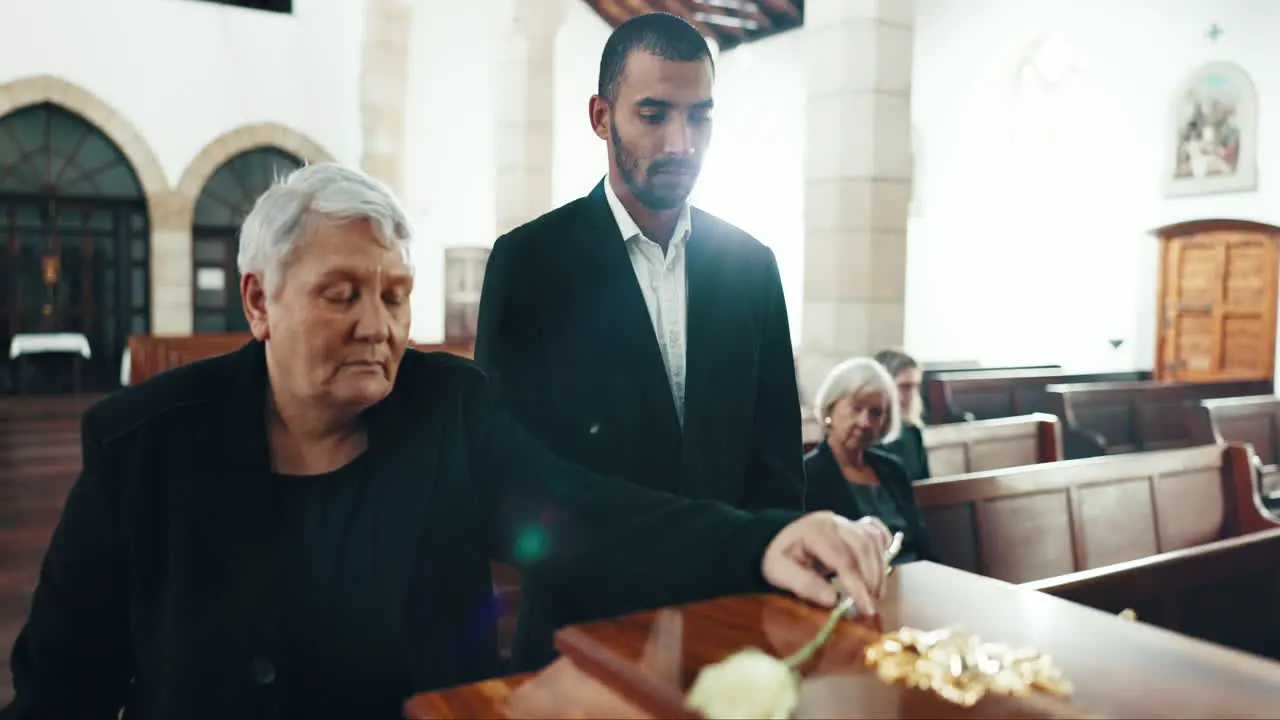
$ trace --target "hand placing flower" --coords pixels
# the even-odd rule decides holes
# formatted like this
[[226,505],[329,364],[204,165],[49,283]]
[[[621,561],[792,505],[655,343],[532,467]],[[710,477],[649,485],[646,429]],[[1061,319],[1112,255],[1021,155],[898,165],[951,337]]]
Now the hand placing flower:
[[[702,669],[686,699],[686,704],[710,720],[727,720],[735,718],[758,720],[787,720],[798,705],[800,682],[798,668],[808,661],[827,641],[840,619],[854,608],[853,597],[846,595],[830,613],[823,627],[813,639],[794,654],[781,660],[757,648],[747,648],[737,652],[720,662]],[[884,563],[887,567],[902,547],[902,534],[898,532],[885,556]]]

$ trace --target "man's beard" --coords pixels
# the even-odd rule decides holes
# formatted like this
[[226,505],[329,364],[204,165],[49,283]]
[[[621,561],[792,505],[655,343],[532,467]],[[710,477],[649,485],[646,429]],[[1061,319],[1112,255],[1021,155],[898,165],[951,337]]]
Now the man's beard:
[[654,181],[654,174],[663,170],[682,170],[690,173],[690,177],[695,177],[698,170],[698,161],[691,159],[670,158],[655,160],[650,164],[644,177],[639,177],[640,173],[639,160],[623,144],[616,129],[616,124],[611,123],[611,136],[615,159],[623,180],[633,196],[645,207],[654,211],[664,211],[678,208],[685,203],[692,187],[666,187]]

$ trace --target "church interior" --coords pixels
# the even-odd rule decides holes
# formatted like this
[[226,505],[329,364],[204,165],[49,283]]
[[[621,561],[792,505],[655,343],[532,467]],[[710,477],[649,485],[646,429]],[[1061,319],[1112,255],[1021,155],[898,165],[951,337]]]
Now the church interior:
[[[608,171],[604,144],[587,116],[605,43],[617,26],[650,12],[677,14],[705,36],[714,62],[714,135],[689,202],[757,238],[776,260],[795,365],[803,454],[824,446],[823,380],[845,361],[897,348],[911,361],[891,374],[927,461],[910,488],[934,552],[931,560],[896,567],[881,629],[842,629],[806,674],[798,717],[1247,717],[1273,717],[1280,694],[1280,406],[1275,387],[1280,269],[1280,185],[1270,201],[1266,153],[1280,155],[1280,124],[1267,124],[1268,99],[1280,96],[1280,4],[1243,0],[195,0],[45,0],[1,4],[0,83],[0,340],[6,344],[0,390],[0,704],[13,698],[8,653],[27,619],[47,548],[82,466],[81,415],[94,404],[185,365],[234,351],[250,339],[237,260],[241,224],[267,188],[300,167],[331,162],[358,167],[396,193],[413,224],[412,346],[471,358],[475,353],[487,263],[498,237],[590,192]],[[727,597],[674,623],[670,614],[576,626],[555,639],[571,670],[509,676],[406,701],[404,717],[698,717],[680,703],[698,669],[749,642],[790,654],[821,627],[825,612]],[[991,641],[1029,645],[1056,658],[1075,691],[1035,696],[945,701],[941,679],[902,689],[869,668],[874,648],[907,646],[906,625],[930,631],[961,625]],[[508,658],[523,595],[518,571],[493,564],[498,643]]]

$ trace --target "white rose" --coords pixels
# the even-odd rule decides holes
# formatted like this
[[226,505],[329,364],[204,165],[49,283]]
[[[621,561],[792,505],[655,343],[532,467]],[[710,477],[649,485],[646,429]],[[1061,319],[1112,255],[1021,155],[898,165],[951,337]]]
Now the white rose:
[[702,669],[687,697],[687,705],[711,720],[726,720],[737,718],[756,720],[788,720],[798,703],[798,679],[790,667],[782,661],[758,649],[749,648],[735,653],[721,662]]

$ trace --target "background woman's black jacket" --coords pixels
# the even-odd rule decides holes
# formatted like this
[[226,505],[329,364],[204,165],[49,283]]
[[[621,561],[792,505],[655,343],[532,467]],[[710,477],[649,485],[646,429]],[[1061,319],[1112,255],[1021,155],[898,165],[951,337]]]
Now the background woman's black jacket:
[[[275,668],[281,651],[281,563],[269,498],[269,464],[265,420],[265,346],[254,341],[238,352],[186,366],[111,396],[85,414],[82,426],[84,464],[48,550],[28,621],[11,656],[16,699],[0,717],[73,719],[124,718],[246,720],[277,717],[280,700]],[[416,691],[469,682],[497,672],[489,559],[530,567],[515,556],[515,530],[553,513],[547,556],[535,566],[579,592],[577,600],[604,615],[709,596],[763,589],[759,560],[769,541],[796,513],[745,514],[718,503],[688,501],[594,475],[562,462],[534,442],[500,410],[488,377],[470,361],[448,355],[407,352],[391,395],[368,413],[370,471],[390,480],[373,486],[381,517],[378,549],[386,612],[400,624],[405,667]]]
[[[915,499],[912,485],[898,459],[881,448],[873,447],[864,451],[865,461],[874,471],[881,485],[893,500],[906,524],[904,528],[904,546],[898,560],[905,562],[916,560],[936,560],[920,511]],[[825,441],[805,456],[807,488],[806,507],[807,511],[830,510],[853,520],[863,516],[828,444]]]
[[901,429],[901,434],[894,442],[885,444],[880,447],[898,459],[904,468],[907,479],[913,483],[929,479],[931,475],[926,447],[925,449],[921,428],[905,424]]

